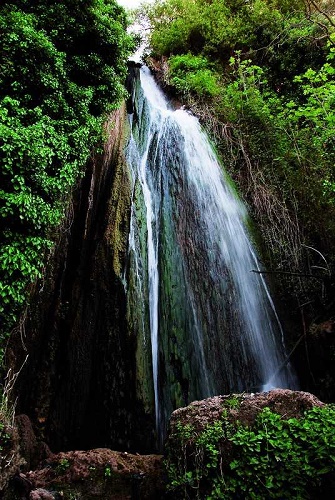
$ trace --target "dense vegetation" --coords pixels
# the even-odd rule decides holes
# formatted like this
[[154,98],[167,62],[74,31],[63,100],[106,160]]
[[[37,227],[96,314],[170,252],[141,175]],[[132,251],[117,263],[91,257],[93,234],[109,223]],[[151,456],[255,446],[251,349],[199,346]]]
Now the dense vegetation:
[[126,32],[128,22],[124,11],[115,0],[41,0],[33,2],[29,0],[4,0],[0,8],[1,53],[0,68],[0,160],[1,164],[0,207],[0,358],[8,335],[19,319],[33,283],[43,272],[48,250],[52,248],[56,230],[62,222],[70,191],[79,177],[92,150],[102,139],[102,123],[107,113],[117,106],[125,94],[126,59],[133,48],[133,40]]
[[270,277],[275,277],[284,301],[294,317],[295,324],[302,318],[301,326],[296,330],[296,338],[292,337],[292,345],[306,334],[310,325],[332,318],[334,302],[335,224],[335,148],[335,129],[334,106],[335,101],[334,66],[335,55],[334,12],[333,2],[305,0],[193,0],[164,0],[142,8],[138,15],[151,23],[151,58],[163,60],[161,78],[168,88],[197,113],[216,138],[217,146],[225,164],[246,199],[262,236],[260,245]]
[[[174,498],[234,499],[238,498],[253,499],[288,498],[300,499],[325,498],[329,492],[329,485],[333,479],[335,455],[335,439],[333,429],[335,421],[335,408],[330,405],[323,407],[316,407],[306,411],[301,418],[285,418],[266,407],[261,411],[252,425],[246,425],[229,418],[230,409],[223,409],[221,419],[208,424],[200,430],[195,425],[178,422],[174,432],[169,438],[166,464],[169,481],[169,486]],[[236,409],[239,403],[236,397],[230,399],[231,409]]]

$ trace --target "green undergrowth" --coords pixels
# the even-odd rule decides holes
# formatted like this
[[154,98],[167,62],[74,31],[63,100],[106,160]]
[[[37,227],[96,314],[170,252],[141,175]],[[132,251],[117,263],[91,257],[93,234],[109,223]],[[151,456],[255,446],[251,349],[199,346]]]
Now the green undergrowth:
[[[230,418],[228,409],[223,409],[222,418],[199,430],[192,424],[177,423],[168,441],[166,465],[169,481],[169,489],[173,492],[174,498],[229,499],[243,498],[256,500],[273,498],[316,499],[330,494],[330,485],[334,478],[335,456],[335,406],[329,405],[322,407],[315,407],[305,412],[301,418],[292,418],[286,419],[266,407],[261,411],[252,425],[248,426]],[[239,404],[237,400],[232,408],[237,408]]]

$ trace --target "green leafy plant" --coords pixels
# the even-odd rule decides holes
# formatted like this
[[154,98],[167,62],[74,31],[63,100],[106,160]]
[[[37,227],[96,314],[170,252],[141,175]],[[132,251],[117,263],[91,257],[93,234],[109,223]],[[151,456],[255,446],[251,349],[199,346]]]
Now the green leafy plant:
[[241,402],[243,399],[243,395],[237,394],[233,394],[226,399],[225,398],[224,404],[226,408],[233,409],[238,409],[240,406]]
[[194,93],[200,97],[209,96],[215,96],[219,94],[220,90],[218,83],[218,77],[210,67],[209,61],[203,57],[188,54],[186,55],[179,55],[169,58],[170,78],[170,83],[176,87],[179,92],[186,93]]
[[8,443],[10,439],[10,435],[7,431],[6,427],[4,423],[0,421],[0,453],[2,452]]
[[80,3],[70,0],[63,2],[14,0],[2,2],[0,9],[1,52],[0,71],[0,159],[1,173],[0,198],[0,258],[0,350],[3,354],[6,339],[17,322],[30,295],[33,283],[42,275],[48,253],[52,247],[66,211],[70,194],[76,182],[82,175],[91,153],[103,140],[102,125],[107,113],[116,108],[125,96],[124,82],[127,70],[126,61],[134,46],[132,38],[126,31],[128,21],[124,10],[113,0],[90,0]]
[[224,413],[222,419],[208,425],[200,432],[193,429],[192,433],[182,439],[180,427],[176,426],[176,434],[168,450],[167,469],[170,480],[170,486],[180,498],[192,497],[213,499],[224,498],[251,498],[255,499],[276,498],[312,498],[314,493],[326,491],[328,478],[334,473],[335,459],[335,437],[333,432],[335,421],[335,406],[330,405],[322,407],[316,407],[305,412],[302,418],[294,418],[286,419],[266,408],[261,412],[250,427],[237,422],[233,425],[229,420],[228,413]]
[[104,469],[104,477],[106,478],[110,478],[112,475],[112,470],[110,465],[106,465]]
[[71,466],[71,464],[69,460],[65,458],[59,461],[56,467],[56,473],[61,475],[62,474],[66,473],[66,472]]

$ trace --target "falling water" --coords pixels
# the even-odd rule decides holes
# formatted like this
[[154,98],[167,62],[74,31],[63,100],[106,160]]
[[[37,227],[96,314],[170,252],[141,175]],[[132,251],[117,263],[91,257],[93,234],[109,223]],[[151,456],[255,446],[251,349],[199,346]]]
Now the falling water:
[[294,384],[290,369],[286,364],[281,328],[264,278],[258,273],[260,266],[246,230],[247,213],[235,194],[207,138],[195,117],[183,110],[172,110],[146,67],[140,70],[141,85],[135,86],[133,111],[130,123],[132,131],[127,154],[133,177],[133,195],[131,225],[129,244],[131,282],[129,286],[132,320],[145,343],[150,342],[156,427],[158,434],[162,433],[172,410],[193,400],[220,393],[268,389],[272,387],[292,387]]

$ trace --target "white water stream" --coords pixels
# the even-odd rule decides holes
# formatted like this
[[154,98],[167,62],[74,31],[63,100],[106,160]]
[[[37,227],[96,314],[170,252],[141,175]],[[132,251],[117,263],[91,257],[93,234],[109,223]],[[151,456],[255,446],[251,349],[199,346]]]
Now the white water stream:
[[[202,398],[225,390],[230,392],[254,389],[253,384],[266,390],[275,387],[292,387],[294,383],[290,370],[285,364],[285,352],[280,324],[263,275],[253,272],[261,269],[246,229],[246,210],[233,191],[213,150],[197,119],[185,110],[172,110],[146,67],[141,69],[142,100],[138,105],[139,130],[136,139],[132,134],[128,149],[128,161],[132,168],[134,184],[139,184],[145,206],[146,252],[138,248],[141,223],[133,202],[129,249],[136,255],[138,283],[142,288],[140,295],[145,303],[143,281],[147,280],[153,380],[155,404],[156,428],[159,433],[164,425],[163,412],[169,413],[177,403],[176,397],[168,395],[167,381],[160,382],[160,355],[164,360],[165,379],[171,379],[181,394],[183,383],[189,393],[184,399],[195,397]],[[190,362],[190,379],[187,383],[182,361],[179,368],[184,382],[175,382],[178,350],[189,341],[188,354],[180,357],[185,363]],[[162,297],[163,277],[171,267],[176,275],[170,289],[180,290],[175,302],[171,306],[171,294]],[[161,336],[178,329],[183,331],[185,340],[174,347],[178,341],[178,336],[168,341]],[[146,262],[147,277],[139,276],[140,261]],[[165,250],[164,243],[169,246],[173,240],[177,250]],[[166,368],[172,359],[175,368]],[[169,345],[168,352],[164,352],[162,345]],[[171,237],[163,236],[170,230]]]

